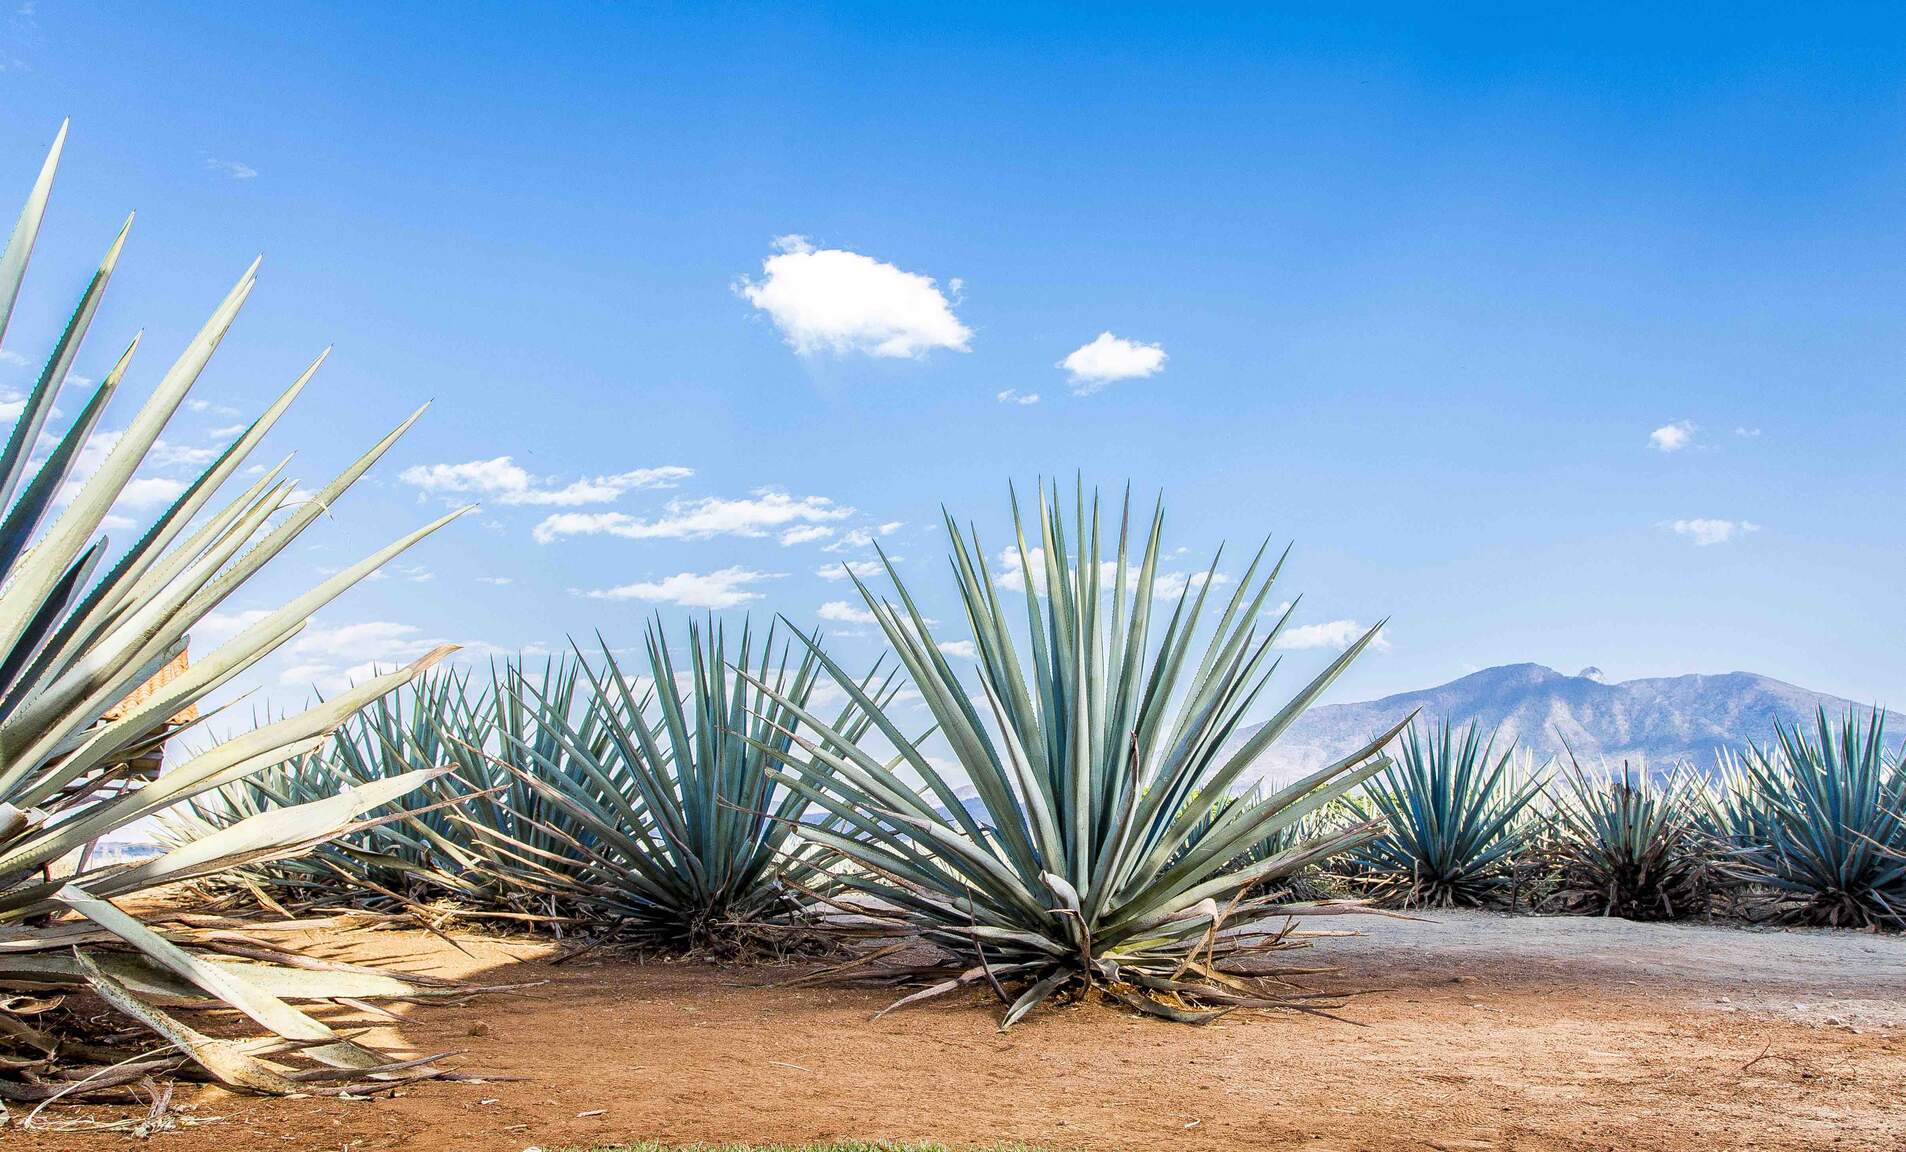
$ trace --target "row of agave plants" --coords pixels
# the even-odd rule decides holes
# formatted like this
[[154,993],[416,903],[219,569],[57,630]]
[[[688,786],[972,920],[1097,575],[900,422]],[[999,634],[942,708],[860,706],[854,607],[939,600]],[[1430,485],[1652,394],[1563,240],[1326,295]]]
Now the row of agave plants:
[[[1379,834],[1378,820],[1323,818],[1391,762],[1382,754],[1401,726],[1278,791],[1235,796],[1237,782],[1299,714],[1377,635],[1366,634],[1248,736],[1246,721],[1265,694],[1289,606],[1266,612],[1282,561],[1261,548],[1226,595],[1209,577],[1161,595],[1162,509],[1136,532],[1127,501],[1111,544],[1096,497],[1042,489],[1036,526],[1013,507],[1017,550],[1029,579],[1023,607],[1008,612],[979,542],[947,523],[975,663],[950,662],[900,574],[887,563],[892,600],[855,581],[897,659],[856,674],[832,659],[816,634],[690,623],[679,656],[658,620],[635,666],[606,644],[531,668],[507,661],[482,678],[448,669],[370,705],[323,750],[196,801],[171,832],[182,843],[337,790],[447,765],[449,770],[397,802],[391,815],[302,857],[234,875],[282,908],[369,904],[428,917],[489,919],[652,949],[732,956],[877,938],[903,942],[850,961],[858,978],[911,986],[901,1004],[977,985],[1001,997],[1005,1027],[1053,997],[1102,994],[1159,1017],[1198,1022],[1242,1006],[1328,1008],[1289,986],[1275,963],[1239,964],[1303,944],[1287,917],[1344,910],[1344,902],[1308,899],[1284,881]],[[908,731],[917,695],[931,722]]]
[[[184,882],[257,884],[340,887],[401,907],[449,899],[477,914],[672,948],[738,948],[790,939],[775,925],[801,921],[935,946],[943,962],[881,966],[881,979],[929,983],[911,998],[984,983],[1006,1002],[1006,1025],[1055,995],[1099,991],[1161,1017],[1199,1021],[1239,1006],[1319,1007],[1266,973],[1237,976],[1236,962],[1300,944],[1284,915],[1307,906],[1278,882],[1378,834],[1375,821],[1326,826],[1317,817],[1386,765],[1384,732],[1350,756],[1272,794],[1229,800],[1235,782],[1376,635],[1356,642],[1247,738],[1232,740],[1264,699],[1289,611],[1266,613],[1282,561],[1260,550],[1227,596],[1209,579],[1163,594],[1163,509],[1134,526],[1128,500],[1111,543],[1097,502],[1041,491],[1034,548],[1018,528],[1021,568],[1033,577],[1021,617],[1006,608],[979,544],[947,525],[979,674],[976,688],[949,663],[903,583],[893,604],[857,583],[897,659],[855,676],[806,634],[694,633],[682,667],[658,630],[636,674],[615,653],[493,673],[486,691],[449,671],[417,682],[445,651],[151,770],[155,749],[219,712],[195,708],[297,635],[315,611],[460,514],[443,516],[329,577],[178,670],[192,630],[305,531],[391,448],[415,414],[309,497],[278,466],[245,465],[319,367],[315,361],[121,553],[101,533],[255,286],[257,264],[246,271],[122,431],[94,437],[139,344],[136,338],[56,435],[57,406],[127,238],[121,230],[55,342],[0,454],[0,1106],[120,1093],[175,1073],[266,1092],[358,1092],[446,1072],[436,1058],[393,1061],[293,1004],[465,994],[466,988],[298,955],[288,935],[315,926],[310,917],[238,918],[150,896]],[[62,126],[0,261],[0,339],[11,319],[66,140]],[[91,845],[154,818],[168,821],[167,850],[138,863],[94,861]],[[265,1030],[255,1039],[198,1030],[183,1011],[227,1008]],[[933,719],[928,731],[904,731],[894,704],[914,692]],[[108,448],[89,476],[77,471],[89,443]]]
[[1380,817],[1383,834],[1326,866],[1331,878],[1384,904],[1402,907],[1505,907],[1660,920],[1725,913],[1755,920],[1851,927],[1906,928],[1906,748],[1886,749],[1883,713],[1845,716],[1836,724],[1821,710],[1812,727],[1774,721],[1772,741],[1722,755],[1712,774],[1683,763],[1666,770],[1585,768],[1571,755],[1561,767],[1539,766],[1483,737],[1478,727],[1406,732],[1395,765],[1345,802],[1353,815]]

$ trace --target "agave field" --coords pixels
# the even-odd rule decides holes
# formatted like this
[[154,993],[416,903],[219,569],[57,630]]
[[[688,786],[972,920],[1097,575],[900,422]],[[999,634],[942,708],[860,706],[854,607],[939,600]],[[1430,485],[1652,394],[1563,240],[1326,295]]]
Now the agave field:
[[[1192,1025],[1251,1009],[1338,1014],[1346,1000],[1306,989],[1298,919],[1358,912],[1476,907],[1640,919],[1708,917],[1860,928],[1906,928],[1906,767],[1880,716],[1779,727],[1716,768],[1538,765],[1480,728],[1399,716],[1348,755],[1300,779],[1259,784],[1253,765],[1378,635],[1372,628],[1306,684],[1274,691],[1282,556],[1260,546],[1234,577],[1161,586],[1166,514],[1053,485],[1011,515],[1025,595],[1008,607],[976,530],[945,520],[956,629],[931,621],[895,567],[855,585],[890,654],[871,668],[843,667],[820,634],[790,624],[655,619],[635,659],[601,641],[558,658],[470,667],[434,654],[294,714],[212,742],[193,712],[295,636],[314,612],[458,516],[449,514],[362,558],[155,682],[186,650],[191,630],[327,513],[418,417],[414,413],[315,494],[301,495],[281,464],[243,469],[323,363],[320,355],[128,546],[116,549],[100,529],[256,287],[249,267],[158,381],[96,471],[69,486],[78,458],[134,365],[137,336],[56,436],[47,433],[56,400],[130,237],[117,234],[51,350],[0,456],[0,1098],[13,1109],[131,1094],[156,1077],[197,1078],[256,1093],[370,1093],[449,1074],[440,1058],[396,1059],[330,1027],[297,1004],[462,997],[476,988],[302,955],[290,938],[323,926],[376,922],[537,934],[568,946],[723,963],[803,959],[802,979],[887,986],[890,1010],[949,996],[987,999],[1003,1031],[1057,1004],[1094,1004]],[[61,129],[0,262],[0,335],[22,287],[66,139]],[[91,844],[154,817],[164,851],[138,863],[90,864]],[[932,722],[908,729],[900,700],[917,701]],[[949,662],[944,642],[970,643],[974,666]]]

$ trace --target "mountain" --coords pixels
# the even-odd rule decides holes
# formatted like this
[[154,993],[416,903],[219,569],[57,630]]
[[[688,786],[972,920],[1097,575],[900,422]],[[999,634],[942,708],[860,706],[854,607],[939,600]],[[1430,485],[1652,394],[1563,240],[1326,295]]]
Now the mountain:
[[[1531,662],[1490,668],[1430,689],[1398,694],[1374,701],[1315,706],[1298,719],[1249,773],[1253,779],[1283,780],[1324,765],[1350,752],[1418,708],[1423,718],[1460,724],[1476,719],[1540,758],[1564,755],[1563,738],[1586,765],[1604,757],[1611,765],[1626,760],[1661,766],[1683,760],[1711,769],[1718,749],[1771,739],[1772,721],[1809,720],[1820,706],[1835,718],[1850,708],[1866,715],[1869,707],[1751,673],[1740,672],[1605,682],[1599,669],[1589,668],[1574,677]],[[1234,745],[1249,737],[1254,727],[1234,738]]]

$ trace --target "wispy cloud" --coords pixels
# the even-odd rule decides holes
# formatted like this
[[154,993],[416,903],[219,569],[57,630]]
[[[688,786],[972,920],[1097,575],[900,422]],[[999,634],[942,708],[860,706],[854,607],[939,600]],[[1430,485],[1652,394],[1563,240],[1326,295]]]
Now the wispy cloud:
[[513,462],[512,456],[506,455],[487,460],[412,466],[399,474],[399,480],[428,494],[474,496],[512,506],[575,506],[611,503],[630,490],[668,488],[693,475],[691,468],[673,465],[644,468],[557,484],[535,476]]
[[258,171],[249,165],[239,161],[207,157],[204,162],[207,169],[234,180],[247,181],[257,178]]
[[773,489],[759,489],[749,498],[735,499],[709,498],[670,502],[660,517],[646,520],[622,513],[563,513],[549,516],[535,527],[533,535],[540,544],[577,535],[608,535],[632,539],[704,539],[719,536],[755,537],[794,525],[837,521],[855,515],[855,510],[819,496],[798,497]]
[[802,525],[784,531],[780,537],[780,543],[785,546],[792,546],[828,538],[834,534],[834,528],[824,525]]
[[865,608],[846,601],[830,601],[821,605],[817,612],[819,619],[826,621],[866,625],[878,623],[877,618],[873,612]]
[[[1219,572],[1214,577],[1206,570],[1187,571],[1162,570],[1154,575],[1153,598],[1175,598],[1190,588],[1201,587],[1209,579],[1220,585],[1230,582],[1231,577]],[[1027,587],[1027,579],[1018,548],[1009,546],[999,551],[996,580],[1000,588],[1023,593]],[[1042,596],[1046,591],[1045,553],[1041,546],[1029,550],[1033,586]],[[1116,590],[1118,564],[1115,559],[1100,562],[1099,577],[1102,592],[1108,596]],[[1135,564],[1127,564],[1127,582],[1135,582],[1141,569]]]
[[1696,546],[1704,547],[1728,543],[1740,537],[1760,530],[1760,525],[1744,520],[1705,518],[1691,518],[1671,520],[1665,524],[1676,535],[1692,541]]
[[637,582],[606,589],[588,591],[584,594],[593,599],[628,600],[674,604],[686,607],[716,610],[734,607],[762,598],[762,593],[752,590],[754,585],[780,577],[785,574],[758,572],[737,565],[707,573],[681,572],[656,581]]
[[1649,434],[1649,445],[1661,453],[1672,453],[1684,449],[1693,442],[1696,428],[1692,422],[1684,420],[1668,424],[1657,428]]
[[[1345,650],[1369,629],[1355,620],[1341,619],[1287,628],[1272,644],[1277,649],[1296,651],[1324,649],[1339,651]],[[1390,648],[1388,640],[1381,633],[1372,641],[1371,648],[1380,651]]]
[[1040,403],[1041,396],[1037,393],[1021,393],[1014,389],[1009,388],[996,392],[996,399],[999,403],[1024,406]]
[[977,660],[977,651],[975,643],[970,640],[942,641],[936,646],[944,654],[958,658],[973,660]]
[[823,566],[816,570],[816,575],[826,580],[833,581],[845,580],[851,575],[864,580],[879,576],[884,572],[884,568],[878,561],[868,560],[851,560]]
[[507,586],[513,584],[515,580],[511,577],[495,576],[476,576],[477,582],[494,586]]
[[[789,346],[799,355],[859,353],[879,358],[916,358],[934,349],[967,350],[971,332],[958,318],[934,279],[848,250],[817,248],[801,236],[784,236],[775,241],[776,253],[765,260],[760,280],[741,278],[734,287],[743,298],[769,316]],[[962,283],[955,278],[948,286],[957,297]]]
[[1144,344],[1118,337],[1106,330],[1092,341],[1068,354],[1058,365],[1069,374],[1072,391],[1079,396],[1091,394],[1116,381],[1148,377],[1161,372],[1167,358],[1161,344]]

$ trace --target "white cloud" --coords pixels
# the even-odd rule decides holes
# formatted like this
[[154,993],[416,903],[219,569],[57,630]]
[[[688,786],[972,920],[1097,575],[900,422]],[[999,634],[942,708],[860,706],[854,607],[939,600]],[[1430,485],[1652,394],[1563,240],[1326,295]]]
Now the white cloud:
[[846,580],[850,574],[863,580],[879,576],[885,571],[880,562],[869,560],[850,560],[838,564],[822,566],[816,570],[816,575],[826,580],[833,581]]
[[1762,430],[1758,427],[1737,426],[1734,430],[1734,434],[1739,437],[1746,438],[1757,438],[1762,435]]
[[[770,318],[797,355],[862,353],[881,358],[915,358],[937,348],[966,351],[972,332],[955,317],[951,304],[933,279],[850,251],[817,248],[798,235],[776,240],[777,253],[764,261],[762,279],[737,281],[736,291]],[[948,285],[957,295],[961,283],[956,279]]]
[[514,582],[513,578],[496,576],[476,576],[477,582],[495,586],[508,586]]
[[822,551],[833,553],[855,550],[871,546],[874,540],[874,534],[865,528],[855,528],[844,533],[839,539],[824,547]]
[[[1208,570],[1186,572],[1165,570],[1154,575],[1153,599],[1179,597],[1187,588],[1201,587],[1210,576]],[[1009,546],[1000,550],[995,578],[999,587],[1012,591],[1025,592],[1027,584],[1018,547]],[[1042,547],[1029,549],[1034,588],[1042,595],[1046,593],[1045,555]],[[1115,559],[1100,562],[1099,577],[1102,593],[1108,595],[1116,591],[1118,564]],[[1127,581],[1135,583],[1141,568],[1136,563],[1127,563]],[[1217,584],[1229,583],[1231,577],[1219,572],[1213,582]]]
[[1678,421],[1658,428],[1650,433],[1649,442],[1652,447],[1663,453],[1672,453],[1687,447],[1693,440],[1696,425],[1688,421]]
[[229,439],[237,436],[246,430],[249,425],[243,424],[234,424],[208,429],[205,436],[214,439]]
[[1001,403],[1024,406],[1039,403],[1041,396],[1037,393],[1020,393],[1013,389],[1009,388],[996,393],[996,400]]
[[[371,621],[335,626],[312,622],[282,650],[293,661],[280,672],[278,682],[289,685],[308,685],[331,693],[349,684],[361,682],[377,674],[390,671],[421,657],[444,642],[420,635],[420,629],[412,625],[387,621]],[[248,612],[236,614],[242,628],[264,614]],[[466,655],[487,645],[474,645],[465,647]],[[216,613],[201,624],[201,629],[218,617]]]
[[675,604],[693,608],[722,609],[733,607],[762,598],[762,593],[750,590],[752,585],[781,577],[781,573],[764,573],[736,566],[704,574],[683,572],[652,582],[638,582],[607,589],[589,591],[585,594],[593,599],[628,600]]
[[892,521],[880,524],[877,528],[878,534],[882,536],[888,536],[897,532],[905,526],[905,523],[900,521]]
[[975,643],[971,640],[941,641],[937,646],[942,653],[950,656],[966,659],[977,659],[977,651]]
[[1725,519],[1694,518],[1673,520],[1666,525],[1677,535],[1690,540],[1697,546],[1709,546],[1727,543],[1743,535],[1758,531],[1760,526],[1751,522]]
[[220,454],[218,449],[179,445],[161,439],[155,442],[146,459],[149,464],[158,467],[184,467],[201,468],[211,463]]
[[577,480],[561,486],[553,486],[514,463],[509,455],[461,463],[411,466],[399,474],[399,479],[428,493],[475,495],[506,505],[565,507],[613,502],[629,490],[673,487],[678,480],[694,475],[692,469],[676,465],[636,469],[621,473]]
[[822,605],[818,610],[817,614],[820,619],[828,621],[867,625],[878,623],[878,619],[872,611],[845,601],[830,601]]
[[770,489],[759,489],[749,498],[731,500],[713,497],[687,501],[671,501],[658,519],[644,520],[622,513],[560,513],[548,517],[536,526],[532,535],[540,544],[575,535],[609,535],[632,539],[703,539],[724,535],[755,537],[787,526],[840,520],[854,515],[854,508],[837,505],[827,498],[813,496],[796,498],[787,493]]
[[185,490],[186,484],[182,481],[167,478],[151,477],[136,477],[125,484],[114,506],[135,510],[155,507],[169,503]]
[[1072,391],[1080,396],[1090,394],[1115,381],[1153,376],[1162,370],[1167,357],[1161,345],[1139,343],[1118,337],[1107,331],[1069,354],[1058,364],[1070,375]]
[[208,157],[205,161],[206,168],[235,180],[246,181],[253,179],[258,175],[257,171],[245,163]]
[[834,534],[834,529],[824,525],[804,525],[788,529],[780,537],[780,543],[786,547],[828,538]]
[[[1342,619],[1289,628],[1278,636],[1273,645],[1277,649],[1297,651],[1323,649],[1341,651],[1347,648],[1368,630],[1365,626],[1354,620]],[[1372,642],[1371,648],[1381,651],[1390,647],[1386,638],[1380,633]]]
[[29,363],[26,357],[9,349],[0,348],[0,364],[5,364],[11,366],[25,366]]
[[217,403],[201,398],[191,398],[186,403],[187,408],[196,413],[210,413],[214,415],[229,418],[241,416],[240,410],[234,407]]

